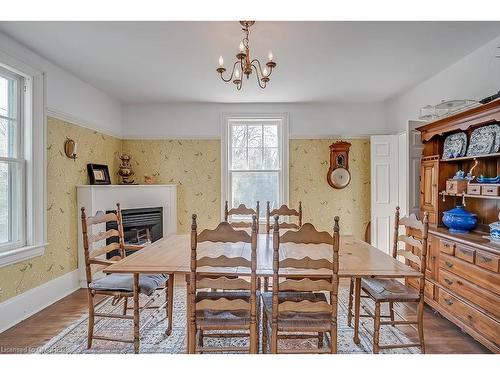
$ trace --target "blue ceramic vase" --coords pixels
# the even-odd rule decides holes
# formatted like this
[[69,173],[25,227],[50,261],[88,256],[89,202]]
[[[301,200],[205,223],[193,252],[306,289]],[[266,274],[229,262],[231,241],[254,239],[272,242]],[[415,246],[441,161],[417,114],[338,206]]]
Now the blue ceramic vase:
[[454,233],[467,233],[471,230],[476,227],[477,221],[477,215],[470,212],[464,209],[463,206],[456,206],[456,208],[443,212],[443,224],[449,228],[449,232]]

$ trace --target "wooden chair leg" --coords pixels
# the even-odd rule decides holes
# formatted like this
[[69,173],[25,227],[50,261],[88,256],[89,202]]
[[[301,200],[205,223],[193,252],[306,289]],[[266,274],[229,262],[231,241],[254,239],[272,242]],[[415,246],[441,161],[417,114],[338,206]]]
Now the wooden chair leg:
[[348,318],[348,323],[347,321],[348,326],[351,326],[352,322],[352,318],[354,291],[354,278],[350,278],[349,294],[348,309],[348,315],[347,320]]
[[317,348],[319,349],[323,347],[324,343],[324,333],[322,332],[318,332],[318,343]]
[[[393,302],[389,302],[389,313],[391,321],[394,321],[395,320],[394,311],[394,304]],[[392,324],[393,327],[396,325]]]
[[203,330],[199,330],[198,333],[198,346],[201,348],[203,348],[204,342]]
[[167,289],[166,293],[167,303],[166,309],[168,322],[166,333],[167,336],[170,336],[172,332],[173,322],[173,316],[174,294],[174,274],[169,274],[169,278],[167,282]]
[[379,351],[379,345],[380,325],[380,302],[375,302],[375,311],[374,322],[373,343],[373,353],[378,355]]
[[337,294],[331,294],[332,303],[332,307],[331,328],[330,334],[331,338],[331,354],[336,354],[337,352],[338,346],[337,348],[338,342],[338,298]]
[[269,277],[264,277],[264,292],[268,292],[269,290]]
[[250,324],[250,339],[249,337],[250,345],[250,354],[257,354],[258,352],[258,334],[256,321]]
[[417,310],[418,330],[419,339],[421,352],[423,354],[425,354],[424,330],[423,321],[424,303],[424,299],[422,296],[421,299],[418,305]]
[[134,307],[133,306],[134,313],[134,318],[133,316],[134,326],[133,330],[134,338],[134,352],[138,355],[140,346],[139,339],[139,274],[134,273],[134,278],[133,295]]
[[275,322],[273,321],[271,325],[271,353],[273,354],[277,354],[278,338],[277,322]]
[[128,297],[124,297],[123,310],[123,315],[127,315],[128,301]]
[[95,318],[94,313],[95,315],[94,302],[94,296],[90,289],[88,289],[88,298],[89,310],[88,331],[88,338],[87,349],[90,349],[92,345],[92,339],[93,335]]
[[355,318],[354,327],[354,335],[353,339],[354,343],[358,344],[360,343],[359,334],[359,319],[360,311],[361,289],[361,278],[356,278],[355,281],[355,288],[354,309]]

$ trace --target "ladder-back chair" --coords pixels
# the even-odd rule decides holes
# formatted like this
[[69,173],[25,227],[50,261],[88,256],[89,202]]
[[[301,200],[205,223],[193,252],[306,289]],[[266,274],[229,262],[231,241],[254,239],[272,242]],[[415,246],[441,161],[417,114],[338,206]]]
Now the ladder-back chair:
[[[193,215],[191,233],[191,256],[189,282],[189,318],[188,327],[189,343],[188,352],[192,353],[248,351],[250,353],[258,353],[258,319],[257,282],[256,272],[257,266],[257,220],[256,215],[252,215],[252,228],[251,235],[243,230],[235,230],[228,222],[222,222],[213,230],[204,229],[198,236],[197,229],[196,215]],[[203,339],[209,337],[223,338],[234,337],[249,337],[249,347],[205,347]],[[200,258],[198,245],[205,242],[214,243],[224,243],[224,245],[207,244],[204,255]],[[241,255],[245,249],[249,251],[250,260]],[[235,275],[235,269],[244,269],[248,271],[241,274]],[[212,290],[223,290],[221,291],[207,291]]]
[[242,215],[247,216],[256,215],[257,223],[257,232],[259,232],[259,221],[260,207],[260,203],[261,202],[257,201],[255,209],[251,208],[247,208],[245,204],[241,204],[236,208],[232,208],[228,211],[228,201],[225,201],[224,221],[229,222],[233,228],[252,228],[252,221],[230,221],[230,216],[235,215]]
[[[99,213],[92,217],[87,217],[84,206],[81,210],[81,218],[87,286],[89,309],[87,348],[91,348],[93,340],[104,340],[133,343],[135,353],[139,351],[139,311],[148,308],[154,308],[158,310],[165,308],[168,321],[166,334],[170,336],[172,329],[173,303],[173,275],[143,275],[134,278],[131,274],[109,274],[99,278],[94,278],[95,274],[124,257],[128,247],[124,242],[123,225],[120,204],[117,204],[116,213]],[[107,337],[94,334],[95,318],[112,318],[133,320],[133,339],[128,339],[121,337]],[[116,305],[123,299],[123,307],[122,314],[101,313],[96,311],[108,298],[104,299],[95,305],[95,298],[98,295],[113,297],[112,303]],[[134,297],[134,289],[151,297],[140,310],[138,296]],[[158,298],[161,292],[165,293],[166,300],[158,307],[152,307],[151,303]],[[133,315],[127,315],[129,297],[133,297]],[[105,225],[109,222],[115,223],[117,229],[106,230]],[[105,259],[107,253],[118,251],[119,254],[109,259]],[[140,250],[140,246],[133,245],[131,249]],[[150,324],[154,315],[143,324]],[[105,243],[117,239],[117,242]]]
[[[273,226],[271,223],[271,217],[280,216],[294,216],[298,217],[298,224],[294,223],[280,222],[280,230],[289,229],[299,229],[302,225],[302,204],[299,200],[299,206],[298,210],[289,208],[286,204],[277,209],[270,210],[270,203],[271,202],[267,201],[266,210],[266,231],[269,235],[272,228],[273,230]],[[264,277],[264,290],[266,293],[269,289],[269,277]]]
[[269,201],[267,201],[266,212],[266,231],[268,235],[273,227],[271,223],[271,217],[280,216],[294,216],[298,217],[298,224],[294,223],[280,222],[280,229],[299,229],[302,225],[302,204],[299,200],[299,206],[298,210],[289,208],[287,205],[283,205],[279,208],[271,210]]
[[[369,317],[374,320],[373,343],[373,353],[379,353],[380,350],[385,349],[420,347],[421,353],[425,353],[425,347],[423,325],[425,274],[427,259],[428,213],[424,211],[423,220],[419,221],[413,213],[408,217],[400,218],[399,207],[396,207],[392,255],[396,259],[400,257],[404,258],[405,263],[420,271],[423,275],[418,278],[418,290],[393,279],[375,279],[361,278],[361,288],[367,298],[371,299],[374,304],[374,311],[364,304],[361,305],[367,314],[359,316],[364,317]],[[380,345],[380,325],[409,325],[417,330],[419,341],[415,342],[402,344]],[[393,307],[396,302],[403,303],[417,303],[417,320],[407,320]],[[388,303],[389,315],[381,315],[381,303]],[[399,226],[405,226],[405,234],[399,235]],[[404,243],[405,249],[399,249],[399,242]],[[358,299],[355,304],[362,303]],[[396,314],[400,320],[395,319]]]
[[[278,339],[318,338],[318,347],[313,349],[295,350],[280,350],[279,353],[337,353],[337,320],[339,253],[339,218],[335,217],[333,236],[326,232],[318,232],[311,223],[306,223],[297,231],[287,231],[280,237],[279,233],[280,225],[276,215],[273,227],[273,287],[272,292],[262,294],[263,306],[263,350],[267,352],[267,342],[271,336],[270,347],[272,353],[278,353]],[[280,260],[280,247],[282,243],[302,244],[300,251],[306,254],[312,253],[314,249],[304,251],[308,246],[320,244],[327,244],[332,246],[331,254],[326,257],[314,259],[306,255],[300,259],[284,256]],[[295,276],[291,279],[285,279],[286,273],[281,275],[281,270],[293,268],[312,271],[311,275]],[[313,274],[319,269],[329,269],[330,276],[319,278]],[[330,348],[323,348],[323,338],[328,333],[330,337]],[[329,303],[326,297],[323,292],[329,293]]]

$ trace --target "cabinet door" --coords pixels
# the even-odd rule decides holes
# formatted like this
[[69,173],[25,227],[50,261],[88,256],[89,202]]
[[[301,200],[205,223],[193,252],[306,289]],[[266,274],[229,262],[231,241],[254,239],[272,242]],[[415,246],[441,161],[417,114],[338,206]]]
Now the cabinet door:
[[428,211],[429,213],[433,213],[437,212],[438,198],[438,161],[423,161],[421,165],[421,179],[420,183],[421,193],[420,191],[421,199],[421,211]]
[[432,280],[436,280],[437,268],[438,260],[437,258],[439,254],[439,239],[431,235],[429,235],[428,239],[428,243],[426,271],[426,277]]

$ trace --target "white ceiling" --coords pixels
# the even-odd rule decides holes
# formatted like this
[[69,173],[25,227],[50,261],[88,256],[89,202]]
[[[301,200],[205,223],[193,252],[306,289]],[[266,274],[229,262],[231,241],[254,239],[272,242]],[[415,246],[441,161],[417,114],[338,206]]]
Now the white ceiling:
[[372,102],[385,100],[415,85],[450,65],[500,34],[500,22],[258,22],[251,28],[250,45],[254,57],[265,59],[270,48],[273,52],[277,66],[267,90],[260,90],[255,79],[245,82],[242,91],[237,92],[232,84],[222,83],[215,70],[219,55],[223,55],[227,66],[232,60],[242,36],[238,22],[0,22],[0,30],[85,81],[126,103],[156,103],[174,101],[217,102]]

